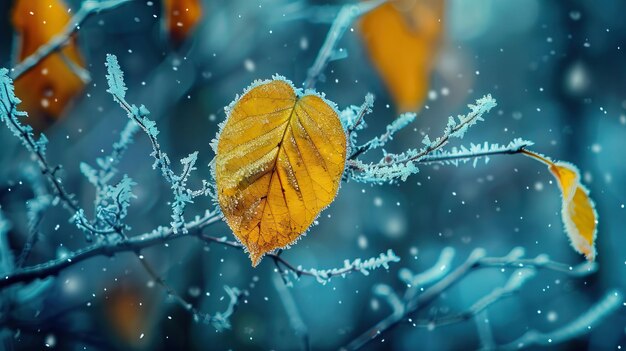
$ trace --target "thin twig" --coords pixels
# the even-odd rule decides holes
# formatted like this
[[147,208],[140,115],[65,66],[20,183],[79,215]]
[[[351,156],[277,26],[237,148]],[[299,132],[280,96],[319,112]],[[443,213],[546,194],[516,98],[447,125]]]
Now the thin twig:
[[308,71],[306,80],[304,84],[305,89],[313,89],[318,79],[332,58],[337,44],[342,37],[349,26],[355,19],[385,3],[387,0],[371,0],[361,3],[344,5],[340,10],[329,30],[325,40],[312,66]]
[[142,266],[152,279],[165,290],[168,295],[172,299],[187,312],[190,313],[197,322],[201,321],[205,323],[213,324],[218,330],[222,330],[225,326],[224,321],[228,322],[228,318],[233,313],[238,303],[241,296],[247,295],[247,293],[237,290],[231,289],[234,294],[233,300],[231,300],[226,312],[213,315],[203,312],[194,307],[192,303],[188,302],[185,298],[169,285],[147,262],[143,256],[137,254],[137,257]]
[[432,154],[426,155],[421,158],[415,162],[423,164],[434,163],[457,160],[465,160],[496,155],[499,155],[525,153],[526,147],[531,145],[529,144],[527,145],[521,145],[517,148],[511,149],[512,148],[502,147],[501,149],[478,152],[473,153],[471,152],[463,153],[459,153],[452,155],[442,155]]
[[71,59],[66,56],[63,52],[60,52],[59,55],[63,62],[69,69],[69,70],[81,80],[83,84],[88,84],[91,80],[91,76],[88,70],[85,69]]
[[[303,320],[297,304],[294,299],[293,295],[286,283],[285,284],[284,278],[281,273],[281,278],[275,275],[273,279],[273,283],[280,297],[280,299],[285,309],[285,311],[289,319],[290,324],[293,328],[297,336],[299,336],[302,340],[302,349],[306,351],[310,350],[310,338],[308,329]],[[278,265],[277,261],[274,262]]]
[[[60,180],[56,177],[56,173],[61,167],[51,167],[43,149],[39,145],[27,128],[18,121],[14,115],[17,109],[14,103],[9,98],[5,106],[7,115],[6,117],[9,124],[17,133],[27,148],[35,158],[42,172],[50,182],[57,196],[71,211],[76,212],[79,210],[79,206],[71,194],[66,191]],[[9,88],[5,83],[0,88],[4,90],[4,96],[10,96]]]
[[15,267],[22,267],[31,254],[32,250],[36,244],[39,240],[41,234],[38,228],[40,223],[44,216],[39,216],[35,220],[30,226],[29,231],[29,235],[19,255],[15,261]]
[[[371,169],[380,168],[387,168],[396,164],[405,164],[418,163],[423,159],[434,153],[439,151],[446,145],[447,145],[452,137],[461,137],[464,130],[466,130],[477,122],[482,120],[482,115],[497,105],[490,95],[480,100],[477,106],[473,106],[471,112],[466,115],[457,123],[447,126],[443,134],[423,148],[408,157],[402,157],[398,160],[387,161],[387,157],[382,161],[371,166]],[[349,159],[346,166],[359,172],[359,162],[354,154]],[[486,100],[491,103],[486,107],[481,107],[480,102]]]

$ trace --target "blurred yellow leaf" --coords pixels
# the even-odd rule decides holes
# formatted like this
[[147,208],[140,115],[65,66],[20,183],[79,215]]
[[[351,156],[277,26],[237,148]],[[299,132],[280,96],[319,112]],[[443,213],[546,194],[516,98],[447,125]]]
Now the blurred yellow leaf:
[[252,262],[255,267],[265,253],[294,243],[309,227],[321,211],[332,202],[337,192],[345,164],[346,152],[346,137],[337,113],[329,103],[317,95],[297,93],[289,82],[279,79],[256,84],[231,106],[226,123],[218,138],[215,172],[219,204],[230,227],[249,252]]
[[429,83],[429,77],[432,69],[443,30],[443,22],[444,0],[391,0],[362,17],[360,30],[370,57],[381,75],[397,105],[398,109],[402,111],[415,110],[422,104],[426,95]]
[[174,43],[179,44],[183,42],[190,34],[202,17],[203,12],[202,7],[202,0],[164,0],[165,26],[169,34],[170,38]]
[[[15,91],[22,101],[22,108],[29,113],[29,122],[35,129],[40,130],[48,126],[62,115],[63,111],[72,98],[81,92],[84,85],[83,81],[73,72],[67,62],[82,67],[84,64],[73,37],[69,44],[44,59],[33,68],[18,78],[15,82]],[[65,27],[71,17],[65,4],[60,0],[17,0],[12,13],[12,22],[16,32],[16,61],[20,61],[32,54],[41,46],[47,43]]]
[[593,201],[590,199],[588,190],[581,183],[580,174],[576,166],[565,162],[553,162],[545,157],[530,151],[524,150],[523,153],[540,161],[547,165],[550,171],[556,179],[562,194],[562,219],[567,233],[573,247],[577,252],[585,255],[588,260],[593,261],[596,255],[595,243],[597,228],[597,215]]

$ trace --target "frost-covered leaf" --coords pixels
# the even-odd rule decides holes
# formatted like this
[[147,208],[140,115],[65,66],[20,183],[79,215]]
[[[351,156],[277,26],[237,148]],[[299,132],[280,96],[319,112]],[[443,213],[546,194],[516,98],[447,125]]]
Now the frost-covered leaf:
[[163,1],[165,17],[164,18],[164,27],[168,32],[170,39],[176,44],[182,43],[191,33],[201,19],[203,14],[202,0],[165,0]]
[[530,151],[524,151],[524,154],[542,162],[547,165],[550,171],[557,181],[562,194],[562,205],[561,214],[565,229],[573,248],[579,253],[584,254],[587,259],[591,261],[595,260],[596,255],[595,242],[597,230],[597,213],[595,209],[595,204],[589,196],[589,192],[586,187],[582,184],[579,170],[575,165],[565,162],[554,162],[546,157]]
[[[84,88],[84,81],[75,73],[82,69],[84,64],[74,38],[69,43],[39,62],[36,66],[19,77],[15,82],[16,93],[23,102],[22,109],[30,114],[29,124],[38,130],[45,128],[53,121],[60,118],[67,104]],[[41,46],[47,43],[64,29],[72,16],[63,0],[17,0],[13,8],[12,17],[12,24],[17,34],[16,39],[15,61],[20,62],[33,53]]]
[[374,64],[380,73],[399,109],[403,111],[414,110],[422,104],[428,88],[430,72],[432,68],[443,29],[442,23],[444,6],[442,0],[421,1],[405,0],[387,2],[364,16],[361,22],[361,31],[365,45]]
[[318,95],[308,92],[303,94],[284,79],[275,76],[274,80],[256,83],[227,109],[228,118],[218,138],[215,172],[219,203],[229,225],[237,237],[248,249],[253,265],[257,264],[265,253],[294,243],[310,226],[321,211],[332,202],[337,192],[345,164],[346,152],[346,135],[333,104]]

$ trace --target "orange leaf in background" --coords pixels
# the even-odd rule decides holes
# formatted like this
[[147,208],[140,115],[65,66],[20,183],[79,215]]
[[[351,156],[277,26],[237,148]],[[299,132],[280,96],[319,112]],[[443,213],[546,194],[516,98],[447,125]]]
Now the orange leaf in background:
[[595,243],[597,228],[597,215],[593,201],[590,199],[588,190],[581,184],[579,171],[574,165],[564,162],[553,162],[545,157],[530,151],[524,150],[523,153],[546,164],[557,181],[562,194],[562,219],[567,233],[573,247],[576,251],[585,255],[588,260],[593,261],[596,255]]
[[368,13],[361,20],[361,33],[370,57],[381,75],[400,111],[415,110],[422,105],[428,89],[430,73],[432,69],[443,30],[442,24],[444,7],[443,0],[395,0],[384,4]]
[[230,227],[249,252],[252,262],[255,267],[265,253],[294,243],[309,227],[321,211],[332,202],[338,190],[346,159],[346,135],[335,109],[322,97],[307,93],[301,96],[288,81],[277,78],[275,80],[257,83],[230,107],[226,122],[218,138],[216,151],[215,174],[219,204]]
[[150,331],[152,330],[155,318],[155,306],[152,295],[146,292],[144,288],[136,283],[129,283],[123,282],[121,286],[117,286],[108,292],[104,301],[104,319],[111,328],[115,336],[127,346],[131,346],[136,347],[146,343],[147,339],[141,338],[142,334],[146,334],[151,335]]
[[201,0],[164,0],[165,27],[172,41],[177,44],[182,43],[191,33],[197,24],[201,19],[203,11],[202,8]]
[[[73,38],[69,44],[59,51],[45,58],[34,67],[18,78],[15,82],[15,93],[22,101],[22,108],[29,113],[29,122],[36,130],[40,130],[48,126],[61,116],[68,103],[83,89],[84,83],[68,66],[68,62],[82,67],[84,64]],[[17,0],[12,15],[12,22],[17,34],[16,61],[20,61],[32,54],[41,46],[47,43],[65,27],[71,17],[65,4],[59,0]]]

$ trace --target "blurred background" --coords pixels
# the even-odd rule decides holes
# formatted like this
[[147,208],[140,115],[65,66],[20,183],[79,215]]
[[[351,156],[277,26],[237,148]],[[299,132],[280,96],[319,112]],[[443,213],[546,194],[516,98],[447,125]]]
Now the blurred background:
[[[576,318],[612,288],[625,289],[626,164],[622,153],[626,145],[626,46],[625,3],[620,1],[458,0],[417,0],[388,3],[352,24],[339,44],[342,58],[331,62],[315,88],[341,108],[361,104],[366,93],[374,93],[376,102],[361,141],[378,135],[401,111],[418,111],[414,127],[402,131],[386,148],[391,152],[419,146],[424,135],[440,136],[449,115],[465,114],[469,103],[490,92],[499,105],[457,145],[488,141],[502,143],[520,137],[535,141],[534,150],[578,166],[599,212],[597,248],[599,272],[582,280],[543,270],[517,295],[493,306],[488,312],[496,342],[509,343],[529,329],[552,330]],[[307,1],[210,0],[181,2],[137,0],[87,19],[60,62],[50,62],[49,72],[36,67],[15,88],[31,115],[27,121],[51,140],[47,151],[53,164],[62,164],[64,182],[84,206],[92,205],[94,190],[78,170],[80,161],[94,164],[96,157],[107,154],[128,119],[106,92],[104,59],[107,53],[117,54],[129,88],[127,101],[146,105],[159,125],[161,145],[174,161],[198,149],[200,157],[192,185],[209,177],[209,163],[214,155],[209,145],[225,115],[223,108],[255,80],[281,74],[300,86],[343,2]],[[502,256],[521,245],[531,258],[542,253],[572,266],[585,260],[571,249],[560,218],[561,202],[558,187],[545,167],[520,155],[494,156],[488,164],[422,167],[420,173],[397,185],[369,186],[350,181],[342,184],[338,197],[304,238],[283,254],[290,262],[308,268],[342,267],[344,259],[368,258],[392,248],[403,261],[367,276],[353,274],[324,285],[303,277],[291,290],[309,334],[312,350],[338,349],[390,313],[389,307],[372,294],[372,286],[382,282],[403,291],[397,272],[403,266],[417,273],[433,265],[443,248],[450,245],[458,251],[454,264],[460,264],[473,249],[483,246],[491,256]],[[145,272],[132,253],[90,259],[61,273],[38,299],[19,312],[27,325],[3,328],[15,350],[52,348],[63,349],[200,350],[213,349],[290,350],[302,347],[275,286],[277,275],[269,259],[254,269],[243,252],[189,239],[150,248],[141,253],[172,286],[201,310],[211,313],[226,308],[224,285],[248,289],[250,294],[232,317],[232,329],[217,333],[212,326],[194,322]],[[12,67],[28,45],[38,48],[36,22],[51,27],[79,10],[79,0],[7,0],[0,2],[0,67]],[[135,234],[169,223],[171,193],[158,172],[152,170],[151,147],[145,135],[140,134],[119,167],[139,184],[128,217]],[[0,128],[0,207],[14,225],[7,238],[12,249],[19,250],[27,240],[26,202],[33,194],[20,172],[31,158],[5,128]],[[412,349],[455,350],[480,348],[475,324],[471,321],[433,330],[400,325],[365,349]],[[41,237],[25,265],[33,265],[86,245],[84,238],[59,206],[51,208],[40,223]],[[506,281],[509,271],[486,270],[473,273],[426,309],[424,318],[462,310]],[[626,313],[621,309],[582,337],[549,348],[584,350],[619,349],[625,342]],[[199,214],[212,205],[209,199],[199,198],[188,213]],[[211,235],[233,237],[228,227],[223,222],[210,228]],[[47,15],[44,9],[51,4],[73,9]],[[67,68],[67,59],[75,63],[83,77]],[[35,3],[44,4],[40,12],[28,14]],[[176,14],[176,5],[187,14]]]

